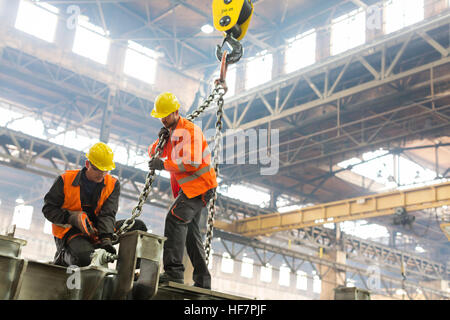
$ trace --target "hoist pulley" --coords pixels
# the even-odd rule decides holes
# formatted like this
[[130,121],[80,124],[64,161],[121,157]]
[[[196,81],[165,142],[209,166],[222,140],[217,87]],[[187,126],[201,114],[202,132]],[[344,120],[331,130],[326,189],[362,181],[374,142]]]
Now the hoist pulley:
[[216,56],[219,61],[221,61],[223,54],[223,45],[228,44],[232,50],[227,56],[227,64],[232,64],[237,62],[243,56],[243,48],[239,41],[245,36],[253,13],[253,5],[250,0],[213,0],[212,9],[214,27],[219,31],[223,32],[225,37],[222,45],[217,45],[216,50]]

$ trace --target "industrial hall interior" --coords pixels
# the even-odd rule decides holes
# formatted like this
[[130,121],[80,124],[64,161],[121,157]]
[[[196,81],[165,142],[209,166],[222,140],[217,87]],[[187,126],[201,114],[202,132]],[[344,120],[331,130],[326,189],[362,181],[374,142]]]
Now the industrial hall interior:
[[0,300],[450,300],[450,0],[0,0]]

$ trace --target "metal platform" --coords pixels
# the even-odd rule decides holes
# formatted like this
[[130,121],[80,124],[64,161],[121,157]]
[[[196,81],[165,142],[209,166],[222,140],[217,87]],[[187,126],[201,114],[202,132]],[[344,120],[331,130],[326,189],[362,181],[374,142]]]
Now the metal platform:
[[[120,237],[118,257],[116,270],[93,264],[89,266],[80,268],[63,267],[48,263],[44,263],[21,258],[20,255],[22,246],[26,245],[26,241],[9,236],[0,236],[0,300],[162,300],[247,300],[247,298],[172,282],[158,286],[159,280],[160,263],[162,258],[163,245],[166,238],[141,231],[134,231],[125,234]],[[139,269],[140,275],[135,282],[135,269]]]
[[192,286],[181,284],[176,282],[168,281],[170,282],[159,285],[157,293],[151,300],[251,300],[251,299],[238,296],[215,291]]

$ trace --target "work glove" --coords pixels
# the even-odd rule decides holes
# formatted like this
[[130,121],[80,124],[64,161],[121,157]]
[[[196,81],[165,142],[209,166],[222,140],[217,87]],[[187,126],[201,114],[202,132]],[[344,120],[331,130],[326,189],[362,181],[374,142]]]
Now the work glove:
[[149,162],[149,169],[152,170],[164,170],[164,162],[159,158],[152,158]]
[[100,240],[100,248],[103,249],[112,254],[116,254],[116,250],[112,243],[111,239],[107,237],[105,237]]
[[91,238],[95,238],[96,236],[97,230],[93,225],[86,213],[82,211],[69,211],[68,223],[72,225],[74,227],[78,229],[85,235],[90,237]]
[[163,137],[167,140],[168,139],[170,135],[170,131],[166,127],[162,127],[159,132],[158,135],[158,137]]

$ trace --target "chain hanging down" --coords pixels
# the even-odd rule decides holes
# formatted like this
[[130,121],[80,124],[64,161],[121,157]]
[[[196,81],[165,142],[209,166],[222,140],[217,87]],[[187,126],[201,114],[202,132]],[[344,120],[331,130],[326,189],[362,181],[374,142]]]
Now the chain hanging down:
[[[149,195],[152,187],[152,185],[155,179],[155,170],[151,169],[147,174],[146,178],[145,185],[139,197],[137,206],[133,208],[131,217],[125,220],[121,227],[113,236],[113,242],[117,243],[119,239],[119,236],[128,231],[134,224],[136,218],[140,216],[143,206]],[[164,147],[168,140],[162,135],[159,137],[159,141],[157,145],[155,154],[152,156],[151,160],[153,160],[161,155]]]
[[[186,118],[191,121],[199,116],[210,106],[213,101],[217,101],[218,108],[217,113],[216,132],[215,141],[213,162],[212,164],[216,171],[216,175],[218,175],[218,158],[221,136],[223,109],[224,102],[223,97],[227,91],[227,87],[225,82],[226,68],[226,51],[223,55],[220,79],[215,80],[215,86],[212,92],[206,99],[192,114],[187,116]],[[155,169],[150,169],[147,175],[144,187],[139,197],[137,206],[133,208],[131,217],[125,220],[120,228],[113,237],[113,242],[117,243],[120,235],[121,235],[128,231],[134,224],[136,219],[141,215],[143,206],[147,199],[151,191],[152,185],[155,179]],[[212,233],[212,226],[215,210],[215,202],[217,198],[216,192],[208,204],[208,229],[206,243],[207,260],[209,256]],[[151,160],[158,158],[162,153],[164,147],[168,140],[164,136],[160,136],[156,151]]]

